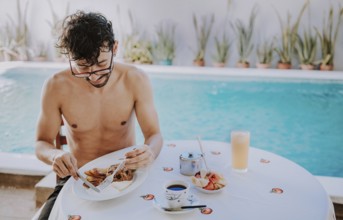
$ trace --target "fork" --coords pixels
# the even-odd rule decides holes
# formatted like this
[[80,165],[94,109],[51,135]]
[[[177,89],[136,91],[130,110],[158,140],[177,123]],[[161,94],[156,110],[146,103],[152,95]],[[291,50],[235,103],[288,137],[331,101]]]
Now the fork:
[[113,181],[113,177],[115,176],[117,172],[123,168],[125,164],[125,160],[123,160],[113,172],[112,174],[106,177],[102,183],[98,186],[96,187],[100,190],[102,190],[109,186],[112,182]]
[[207,164],[205,157],[205,154],[203,148],[202,143],[199,136],[197,136],[197,138],[201,152],[203,157],[202,158],[204,162],[206,169],[207,174],[209,171],[210,171]]
[[206,205],[191,205],[178,207],[174,208],[166,207],[162,206],[156,199],[157,198],[154,198],[154,202],[157,206],[165,211],[171,212],[176,211],[180,211],[188,209],[200,208],[204,208],[208,206]]

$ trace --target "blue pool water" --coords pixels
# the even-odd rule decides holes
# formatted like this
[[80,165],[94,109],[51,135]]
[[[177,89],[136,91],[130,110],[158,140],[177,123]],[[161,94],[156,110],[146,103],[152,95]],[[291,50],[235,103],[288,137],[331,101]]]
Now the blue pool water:
[[[230,142],[229,132],[233,129],[246,129],[251,131],[251,146],[273,152],[283,156],[301,165],[315,175],[343,177],[343,82],[324,82],[320,83],[306,82],[266,81],[258,80],[251,81],[243,80],[217,80],[204,77],[197,79],[179,76],[178,77],[153,75],[151,78],[154,89],[156,107],[158,111],[163,135],[166,140],[185,139],[195,139],[195,135],[200,135],[203,139]],[[41,87],[47,76],[56,71],[49,69],[42,70],[34,69],[15,69],[0,75],[0,151],[7,152],[33,153],[34,131],[39,109]],[[138,142],[143,141],[140,135]]]

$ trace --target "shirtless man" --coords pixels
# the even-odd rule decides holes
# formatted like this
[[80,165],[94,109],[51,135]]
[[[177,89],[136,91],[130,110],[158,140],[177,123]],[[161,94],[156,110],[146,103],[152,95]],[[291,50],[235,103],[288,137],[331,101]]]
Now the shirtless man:
[[[94,159],[111,152],[135,145],[135,116],[136,116],[145,139],[144,145],[126,154],[127,159],[125,166],[132,169],[148,165],[158,156],[163,142],[159,126],[158,117],[154,105],[151,84],[146,74],[134,67],[112,61],[118,49],[118,43],[114,37],[111,22],[99,13],[87,13],[80,11],[67,17],[63,23],[63,33],[59,39],[58,46],[69,59],[70,67],[54,75],[48,79],[43,87],[41,113],[38,120],[36,142],[36,155],[39,159],[52,166],[53,171],[62,179],[57,185],[55,191],[49,198],[39,219],[47,219],[57,196],[69,176],[78,179],[76,172],[81,166]],[[69,152],[58,149],[54,146],[54,140],[62,122],[65,126],[68,145],[71,151]]]

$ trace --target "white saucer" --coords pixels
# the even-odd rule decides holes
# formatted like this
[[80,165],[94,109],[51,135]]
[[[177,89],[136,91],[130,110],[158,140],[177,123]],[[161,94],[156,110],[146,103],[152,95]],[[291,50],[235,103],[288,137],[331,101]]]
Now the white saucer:
[[[161,212],[171,214],[182,214],[194,211],[194,210],[198,208],[186,209],[185,209],[178,211],[169,211],[165,210],[162,208],[160,207],[168,207],[167,200],[163,199],[156,199],[156,197],[153,201],[153,206]],[[185,206],[194,205],[199,205],[199,201],[198,200],[194,195],[190,195],[188,198],[187,202],[185,205]]]

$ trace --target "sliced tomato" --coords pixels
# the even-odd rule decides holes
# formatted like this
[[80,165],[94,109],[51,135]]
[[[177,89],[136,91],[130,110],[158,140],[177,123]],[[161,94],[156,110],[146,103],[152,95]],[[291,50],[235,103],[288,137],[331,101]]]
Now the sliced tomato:
[[209,183],[204,187],[203,188],[203,189],[210,190],[215,190],[215,186],[213,182],[209,181]]

